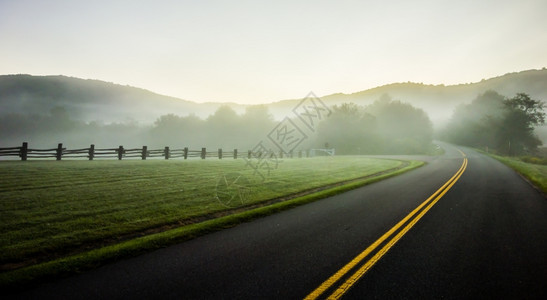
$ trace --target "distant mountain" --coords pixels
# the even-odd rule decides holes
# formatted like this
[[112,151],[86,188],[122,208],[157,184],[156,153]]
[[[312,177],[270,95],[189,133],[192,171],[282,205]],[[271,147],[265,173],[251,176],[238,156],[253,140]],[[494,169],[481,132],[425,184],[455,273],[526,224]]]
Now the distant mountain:
[[[134,121],[150,123],[162,115],[172,113],[183,116],[192,113],[204,118],[216,111],[223,103],[199,103],[161,95],[142,89],[95,80],[85,80],[71,77],[59,76],[3,75],[0,79],[0,116],[10,113],[39,114],[47,113],[56,106],[64,107],[71,117],[85,121],[121,122]],[[492,89],[509,98],[519,92],[524,92],[539,100],[547,100],[547,69],[539,70],[531,70],[508,74],[474,83],[444,86],[415,83],[394,83],[350,94],[334,94],[320,97],[326,105],[334,105],[346,102],[352,102],[362,105],[367,105],[378,99],[384,94],[388,94],[394,99],[409,103],[425,110],[436,125],[442,125],[450,116],[457,105],[470,102],[479,94]],[[272,114],[278,119],[291,114],[291,110],[301,99],[274,102],[267,104]],[[230,103],[230,106],[240,113],[244,111],[246,105]]]
[[[207,117],[222,105],[222,103],[207,103],[201,104],[172,97],[165,96],[143,89],[96,80],[87,80],[63,76],[0,75],[0,115],[10,113],[35,114],[47,114],[53,107],[64,107],[72,118],[85,121],[121,122],[134,121],[150,123],[162,115],[172,113],[179,115],[186,115],[193,113],[203,118]],[[230,104],[238,111],[243,111],[244,105]]]
[[[322,101],[330,106],[346,102],[351,102],[361,105],[369,105],[386,93],[394,99],[409,103],[416,107],[421,108],[427,112],[435,125],[442,125],[450,118],[456,106],[463,103],[469,103],[480,94],[492,89],[507,97],[511,97],[520,92],[528,93],[533,99],[547,101],[547,69],[538,70],[531,70],[508,74],[474,83],[451,85],[430,85],[409,82],[405,83],[394,83],[350,94],[334,94],[321,97]],[[288,111],[301,100],[289,100],[270,104],[270,110],[277,113],[283,110]]]

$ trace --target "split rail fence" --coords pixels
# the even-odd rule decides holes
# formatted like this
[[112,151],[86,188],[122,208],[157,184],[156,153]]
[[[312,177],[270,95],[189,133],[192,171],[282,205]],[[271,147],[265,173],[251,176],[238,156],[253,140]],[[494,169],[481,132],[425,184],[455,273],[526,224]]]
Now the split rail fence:
[[[209,151],[205,148],[198,150],[190,150],[186,147],[182,149],[171,149],[169,146],[162,149],[150,149],[146,146],[139,148],[125,148],[122,146],[115,148],[104,148],[98,149],[92,144],[89,148],[73,149],[64,148],[62,143],[58,144],[57,148],[47,149],[33,149],[28,147],[28,143],[24,142],[21,147],[16,147],[0,148],[0,157],[19,157],[23,161],[30,159],[40,159],[55,158],[56,160],[85,158],[92,160],[99,158],[116,159],[121,160],[125,158],[138,158],[145,160],[148,158],[162,158],[167,159],[181,158],[185,159],[192,158],[199,158],[203,159],[210,158],[231,158],[235,159],[242,157],[242,153],[235,149],[232,151],[225,151],[221,148],[216,151]],[[243,156],[249,159],[259,157],[266,155],[275,156],[279,158],[287,157],[292,158],[296,156],[300,158],[310,156],[310,150],[299,150],[295,156],[293,151],[286,153],[282,152],[276,153],[269,151],[265,153],[248,151],[243,153]]]

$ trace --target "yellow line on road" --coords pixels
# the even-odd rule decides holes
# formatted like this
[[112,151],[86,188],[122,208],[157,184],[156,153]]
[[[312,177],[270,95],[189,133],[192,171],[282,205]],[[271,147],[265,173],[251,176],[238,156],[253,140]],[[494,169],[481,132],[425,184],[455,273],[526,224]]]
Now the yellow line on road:
[[417,213],[433,199],[435,199],[413,220],[368,261],[353,275],[336,290],[328,299],[338,299],[360,278],[412,227],[456,182],[461,176],[465,170],[467,165],[467,160],[464,153],[460,151],[465,158],[459,170],[439,189],[392,228],[352,260],[324,282],[304,299],[307,300],[316,299],[332,286],[358,264],[362,261],[372,252]]
[[467,163],[467,157],[464,160],[463,170],[459,174],[457,178],[439,195],[417,216],[394,237],[380,250],[357,271],[338,288],[328,299],[338,299],[344,295],[349,289],[353,285],[387,252],[403,235],[407,233],[409,229],[413,227],[429,210],[432,206],[433,207],[456,182],[461,176],[465,170]]
[[466,158],[467,157],[465,153],[459,149],[455,149],[460,152],[463,157]]

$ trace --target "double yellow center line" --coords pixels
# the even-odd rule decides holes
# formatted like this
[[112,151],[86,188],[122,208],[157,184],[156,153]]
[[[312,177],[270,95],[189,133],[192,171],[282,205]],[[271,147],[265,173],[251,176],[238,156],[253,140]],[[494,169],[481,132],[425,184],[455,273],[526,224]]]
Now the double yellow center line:
[[[307,296],[305,300],[317,299],[328,290],[333,292],[327,299],[339,299],[397,242],[409,230],[439,201],[458,180],[464,172],[467,166],[467,160],[466,156],[462,151],[458,150],[464,157],[463,163],[458,171],[439,189],[381,237],[342,268],[324,282],[316,289]],[[392,238],[379,250],[355,271],[350,277],[346,275],[358,265],[390,237]],[[336,288],[334,285],[343,277],[347,278],[343,283]]]

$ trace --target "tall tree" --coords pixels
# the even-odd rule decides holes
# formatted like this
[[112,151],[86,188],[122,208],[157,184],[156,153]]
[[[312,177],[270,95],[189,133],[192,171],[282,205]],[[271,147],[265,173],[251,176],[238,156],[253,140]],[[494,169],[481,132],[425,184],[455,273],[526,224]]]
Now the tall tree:
[[[265,105],[253,105],[251,106],[247,106],[245,112],[241,117],[242,128],[240,134],[242,134],[249,138],[257,139],[262,138],[270,131],[275,127],[275,121],[267,106]],[[256,144],[256,141],[252,142]]]
[[375,133],[376,125],[374,116],[364,112],[364,108],[353,103],[344,103],[342,104],[333,106],[331,116],[320,123],[318,129],[318,133],[316,137],[316,146],[322,148],[326,146],[336,148],[336,153],[343,154],[377,153],[381,147],[381,141]]
[[517,154],[524,152],[535,152],[538,146],[542,144],[538,137],[534,134],[534,128],[545,123],[544,103],[538,100],[531,99],[530,96],[524,93],[518,93],[515,97],[508,99],[503,102],[506,110],[503,120],[498,132],[498,137],[500,145],[500,150],[510,155]]
[[477,96],[471,103],[459,106],[455,109],[449,122],[441,135],[445,139],[453,143],[477,147],[482,146],[487,146],[493,149],[497,147],[496,135],[497,130],[502,122],[501,120],[505,111],[504,103],[505,97],[494,91],[490,90]]
[[544,104],[540,101],[532,99],[526,93],[518,93],[515,97],[508,99],[492,90],[480,95],[469,104],[458,107],[455,111],[447,127],[442,135],[444,139],[454,143],[476,147],[488,147],[504,154],[514,155],[536,151],[541,142],[534,133],[534,127],[545,123]]
[[213,147],[224,148],[233,148],[240,147],[240,140],[239,142],[241,123],[241,119],[234,109],[227,105],[221,105],[214,114],[209,116],[206,120],[206,129],[203,133],[207,138],[208,143],[207,144]]
[[427,114],[421,109],[415,107],[410,104],[391,99],[388,95],[383,95],[381,98],[365,108],[365,111],[376,117],[377,132],[385,141],[385,147],[384,151],[390,153],[422,153],[426,151],[431,144],[433,133],[433,126]]
[[173,114],[166,114],[168,115],[163,115],[154,122],[154,125],[151,131],[153,145],[158,146],[164,146],[169,145],[175,147],[184,147],[188,146],[199,147],[203,147],[206,139],[204,136],[204,121],[194,114],[183,117]]
[[386,95],[371,105],[364,108],[353,103],[345,103],[339,106],[334,106],[330,117],[320,123],[317,138],[318,147],[327,142],[336,149],[336,153],[345,154],[415,153],[423,153],[431,146],[432,132],[432,125],[427,115],[423,110],[416,108],[409,104],[398,101],[394,101]]

